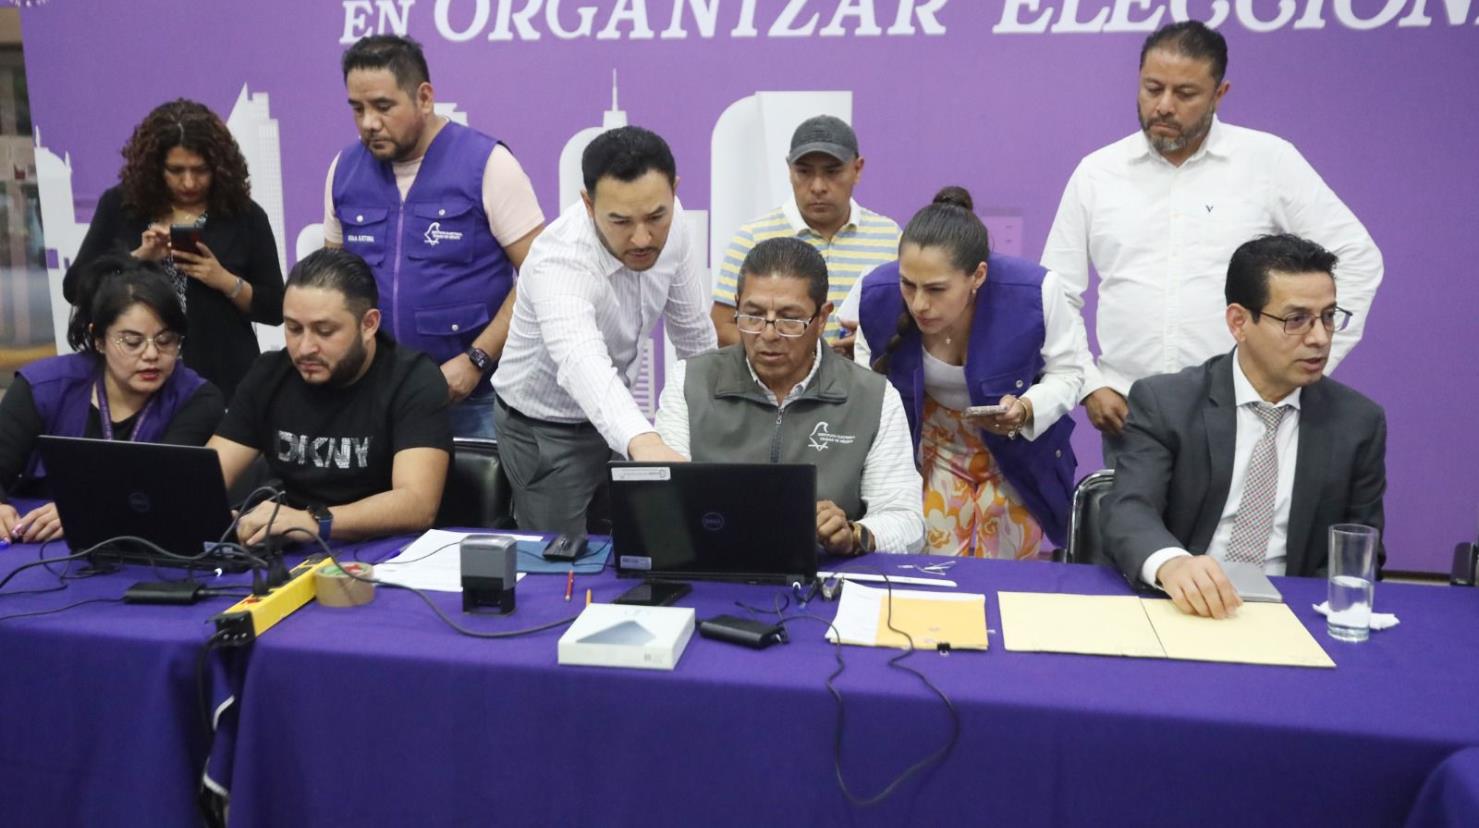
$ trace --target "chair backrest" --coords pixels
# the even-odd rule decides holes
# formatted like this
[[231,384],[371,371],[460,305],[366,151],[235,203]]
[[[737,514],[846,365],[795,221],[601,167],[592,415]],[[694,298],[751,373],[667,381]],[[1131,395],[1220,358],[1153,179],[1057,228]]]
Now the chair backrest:
[[1102,535],[1101,503],[1103,498],[1111,489],[1114,477],[1113,469],[1105,469],[1091,473],[1080,481],[1075,490],[1068,531],[1067,561],[1071,563],[1099,564],[1108,565],[1112,564],[1105,550]]
[[436,523],[436,527],[455,527],[503,529],[512,527],[511,485],[500,465],[496,439],[454,438],[454,447]]

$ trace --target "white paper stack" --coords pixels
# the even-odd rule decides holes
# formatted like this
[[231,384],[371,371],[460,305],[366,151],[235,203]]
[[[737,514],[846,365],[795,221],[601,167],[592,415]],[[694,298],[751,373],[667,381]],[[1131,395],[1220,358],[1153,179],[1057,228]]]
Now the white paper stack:
[[670,670],[675,668],[695,630],[695,612],[692,608],[670,607],[645,607],[610,604],[592,604],[585,609],[558,642],[558,664]]

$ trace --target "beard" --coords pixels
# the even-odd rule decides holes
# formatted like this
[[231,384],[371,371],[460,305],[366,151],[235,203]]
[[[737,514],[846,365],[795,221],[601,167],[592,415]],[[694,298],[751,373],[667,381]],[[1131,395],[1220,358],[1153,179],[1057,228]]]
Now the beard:
[[350,385],[358,376],[366,361],[368,354],[368,350],[361,339],[356,338],[350,351],[333,367],[327,380],[326,384],[332,387],[341,388]]
[[[1137,118],[1143,133],[1156,151],[1162,154],[1177,153],[1196,145],[1206,137],[1216,113],[1215,107],[1210,107],[1202,117],[1189,126],[1183,126],[1172,119],[1159,119],[1147,121],[1141,113],[1137,104]],[[1151,133],[1150,128],[1158,124],[1167,124],[1180,128],[1179,134],[1167,137],[1157,136]]]

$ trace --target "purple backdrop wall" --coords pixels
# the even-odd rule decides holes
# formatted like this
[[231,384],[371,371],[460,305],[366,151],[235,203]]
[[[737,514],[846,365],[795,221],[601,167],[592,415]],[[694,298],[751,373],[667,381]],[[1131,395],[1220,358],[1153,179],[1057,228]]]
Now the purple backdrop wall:
[[[1471,84],[1479,75],[1479,2],[1431,0],[1170,0],[928,0],[584,0],[420,0],[413,2],[263,0],[252,4],[142,0],[108,5],[52,0],[21,12],[32,109],[45,148],[70,156],[78,222],[85,224],[97,195],[116,180],[119,148],[141,116],[162,100],[186,95],[228,114],[243,86],[268,94],[279,127],[288,260],[299,230],[320,220],[323,176],[333,153],[355,138],[337,66],[343,35],[375,27],[387,6],[426,47],[439,100],[455,101],[475,126],[505,139],[526,166],[548,215],[556,211],[557,154],[574,132],[596,124],[609,102],[609,71],[621,72],[622,105],[631,119],[668,137],[678,158],[685,204],[708,207],[710,130],[728,104],[761,90],[852,90],[853,116],[868,162],[859,200],[903,221],[945,182],[970,186],[980,202],[1022,215],[1024,256],[1038,256],[1064,184],[1079,157],[1135,129],[1131,111],[1141,31],[1107,32],[1100,12],[1168,23],[1171,12],[1220,23],[1230,42],[1230,92],[1220,111],[1226,121],[1274,132],[1292,140],[1364,222],[1384,252],[1387,270],[1364,338],[1338,374],[1385,406],[1389,416],[1388,544],[1391,568],[1442,571],[1455,540],[1474,537],[1479,516],[1479,446],[1470,423],[1479,388],[1469,324],[1479,304],[1479,283],[1468,271],[1479,257],[1472,183],[1479,179],[1479,105]],[[634,39],[632,22],[618,23],[616,39],[554,37],[542,7],[556,6],[562,26],[573,29],[590,8],[596,33],[620,10],[645,9],[654,38]],[[539,39],[488,40],[508,14],[530,9]],[[874,9],[880,36],[859,36],[857,16],[845,17],[840,38],[819,34],[839,11]],[[1098,440],[1081,419],[1077,447],[1083,474],[1098,465]],[[1006,33],[1002,20],[1032,21],[1047,13],[1047,33]],[[686,39],[664,39],[676,2],[685,9]],[[820,15],[810,36],[772,37],[773,27],[800,26]],[[693,9],[716,11],[713,37],[701,37]],[[892,34],[901,5],[925,15],[909,17],[914,34]],[[472,28],[481,7],[488,19],[461,43],[445,34]],[[752,10],[756,37],[733,34]],[[1066,19],[1087,20],[1088,33],[1068,33]],[[1256,21],[1281,19],[1271,32],[1255,32]],[[927,34],[930,8],[941,33]]]

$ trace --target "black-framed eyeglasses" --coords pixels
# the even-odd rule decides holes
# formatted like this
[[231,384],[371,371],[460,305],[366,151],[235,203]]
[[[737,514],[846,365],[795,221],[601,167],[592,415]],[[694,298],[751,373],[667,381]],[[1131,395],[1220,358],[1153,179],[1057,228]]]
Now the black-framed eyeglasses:
[[175,332],[166,330],[152,336],[148,336],[135,332],[121,332],[112,337],[113,342],[125,353],[131,355],[137,355],[143,353],[148,343],[152,343],[160,354],[167,355],[174,355],[178,353],[184,340],[184,336]]
[[817,318],[816,314],[804,319],[782,317],[773,319],[757,316],[737,313],[734,318],[738,329],[743,334],[758,335],[762,333],[768,325],[774,325],[777,334],[783,337],[794,338],[802,336],[813,321]]
[[1263,311],[1259,314],[1282,323],[1284,332],[1290,335],[1303,335],[1311,330],[1317,318],[1328,333],[1333,333],[1345,330],[1354,314],[1350,311],[1337,307],[1319,314],[1313,314],[1305,312],[1298,312],[1282,317]]

